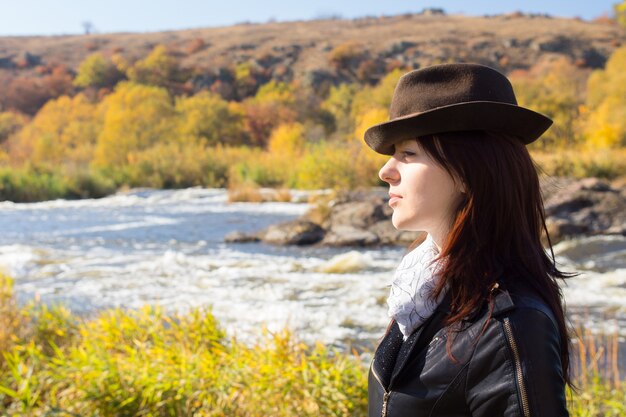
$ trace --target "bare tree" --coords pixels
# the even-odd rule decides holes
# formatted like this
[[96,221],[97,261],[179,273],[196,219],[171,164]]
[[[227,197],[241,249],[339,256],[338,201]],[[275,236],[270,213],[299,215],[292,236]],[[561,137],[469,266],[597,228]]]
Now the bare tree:
[[82,24],[83,27],[86,35],[87,35],[91,34],[94,30],[94,25],[89,21],[84,21]]

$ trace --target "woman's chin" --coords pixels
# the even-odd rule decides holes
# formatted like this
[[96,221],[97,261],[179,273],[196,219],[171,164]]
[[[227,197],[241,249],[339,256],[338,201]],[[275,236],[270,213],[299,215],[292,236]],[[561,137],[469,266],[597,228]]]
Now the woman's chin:
[[404,219],[398,219],[394,217],[392,217],[392,223],[394,227],[395,228],[400,231],[413,231],[416,229],[415,228],[411,226],[409,222]]
[[415,219],[399,217],[397,212],[393,212],[391,219],[392,224],[397,231],[417,232],[421,232],[425,231],[425,228],[418,224],[416,224]]

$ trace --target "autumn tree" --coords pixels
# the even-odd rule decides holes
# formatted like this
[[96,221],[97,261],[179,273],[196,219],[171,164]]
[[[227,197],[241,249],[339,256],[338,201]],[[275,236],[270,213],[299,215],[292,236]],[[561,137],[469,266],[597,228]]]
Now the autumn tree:
[[138,61],[128,69],[128,78],[135,83],[172,88],[178,83],[182,81],[182,73],[177,60],[168,50],[164,45],[157,45],[146,58]]
[[70,164],[78,166],[87,166],[93,155],[93,151],[101,124],[98,115],[96,105],[92,104],[82,93],[72,97],[64,96],[48,101],[31,121],[15,136],[11,140],[11,147],[14,158],[23,162],[27,160],[35,165],[42,166],[58,167],[61,165]]
[[275,155],[279,155],[287,159],[292,159],[298,157],[304,152],[305,146],[305,135],[304,126],[300,123],[293,123],[281,124],[272,131],[268,144],[268,148],[269,152]]
[[234,89],[237,98],[242,99],[253,95],[259,87],[256,75],[255,67],[251,62],[248,61],[237,64],[233,69],[234,76]]
[[585,132],[589,145],[595,147],[613,147],[626,146],[626,47],[621,47],[614,51],[607,62],[604,69],[594,70],[590,76],[587,85],[587,98],[584,109],[586,114],[586,121]]
[[217,94],[204,91],[190,97],[177,97],[175,106],[178,117],[178,125],[177,134],[181,137],[198,139],[206,145],[212,146],[220,143],[233,145],[242,143],[245,135],[243,114],[238,107],[224,100]]
[[21,114],[14,112],[9,111],[0,113],[0,144],[4,143],[9,137],[17,132],[25,125],[27,121],[25,116]]
[[360,88],[357,84],[351,83],[343,83],[337,86],[332,86],[329,91],[328,97],[322,102],[321,107],[331,113],[335,121],[336,129],[340,132],[345,133],[350,132],[355,128],[351,116],[352,102],[357,92]]
[[354,96],[352,105],[351,116],[356,120],[359,114],[363,114],[369,109],[374,108],[389,109],[395,88],[400,78],[406,71],[404,68],[396,68],[381,79],[377,85],[363,88]]
[[621,3],[618,3],[613,6],[614,10],[615,18],[619,25],[620,25],[625,28],[626,28],[626,1],[622,1]]
[[540,141],[532,142],[530,148],[551,149],[571,147],[580,143],[582,139],[582,130],[580,126],[580,108],[584,100],[588,70],[578,68],[566,58],[561,59],[544,64],[537,65],[528,72],[519,71],[509,74],[519,105],[533,109],[550,117],[555,123],[544,133]]
[[157,143],[169,140],[173,137],[175,125],[175,110],[167,90],[161,87],[136,84],[124,81],[118,84],[115,89],[100,105],[103,112],[103,128],[98,137],[93,163],[97,167],[115,167],[133,164],[133,153],[151,147]]
[[348,140],[355,140],[364,144],[363,135],[367,127],[388,119],[388,113],[394,91],[399,79],[405,72],[402,68],[397,68],[392,71],[382,78],[378,84],[372,87],[368,86],[357,92],[353,98],[351,110],[351,117],[354,128],[354,132],[348,136]]
[[245,113],[245,129],[253,145],[260,146],[265,146],[273,129],[281,123],[287,123],[295,121],[297,115],[297,111],[294,107],[295,101],[295,95],[292,86],[286,83],[275,81],[273,80],[260,87],[255,96],[246,100],[241,104]]
[[101,53],[96,53],[89,56],[80,64],[76,78],[74,80],[74,85],[81,87],[94,87],[98,88],[114,86],[123,76],[114,63],[108,60]]
[[34,115],[48,100],[72,93],[73,87],[71,72],[63,64],[51,67],[47,67],[41,75],[36,77],[20,77],[12,79],[8,84],[1,99],[5,109],[12,109],[30,115]]

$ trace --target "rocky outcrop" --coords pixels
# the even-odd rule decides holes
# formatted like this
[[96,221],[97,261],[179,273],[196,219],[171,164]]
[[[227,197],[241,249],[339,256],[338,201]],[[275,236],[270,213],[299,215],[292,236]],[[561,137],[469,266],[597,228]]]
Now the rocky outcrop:
[[[291,244],[300,245],[349,246],[400,245],[406,246],[415,240],[424,238],[423,232],[412,232],[396,230],[391,221],[392,209],[388,204],[387,189],[382,187],[366,191],[362,190],[342,193],[328,203],[328,214],[323,220],[316,222],[311,220],[311,211],[301,218],[277,224],[253,234],[233,233],[226,237],[224,241],[231,242],[262,241],[267,243],[283,245]],[[605,180],[595,178],[577,179],[552,177],[540,180],[546,215],[546,224],[553,244],[561,240],[583,235],[608,234],[626,235],[626,186],[614,186]]]
[[551,238],[556,241],[581,235],[610,234],[626,235],[626,190],[612,187],[608,181],[595,178],[588,178],[580,180],[566,179],[545,179],[542,184],[542,190],[547,218],[546,222]]

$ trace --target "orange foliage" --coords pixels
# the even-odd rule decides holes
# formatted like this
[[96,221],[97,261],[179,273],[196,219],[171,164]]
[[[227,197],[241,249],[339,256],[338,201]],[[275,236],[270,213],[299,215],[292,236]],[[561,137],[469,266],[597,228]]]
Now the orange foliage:
[[6,93],[2,99],[3,106],[9,109],[13,109],[26,114],[33,115],[49,100],[72,92],[73,88],[71,75],[65,66],[57,66],[50,69],[49,73],[41,77],[21,77],[12,79],[6,89]]
[[295,105],[296,99],[292,86],[284,83],[278,83],[271,81],[259,88],[255,97],[246,100],[242,103],[243,111],[245,115],[245,130],[249,136],[253,145],[265,147],[272,130],[281,123],[287,123],[295,121],[298,113]]
[[244,128],[251,140],[251,144],[257,146],[265,146],[273,129],[281,122],[294,121],[296,113],[295,109],[287,108],[271,102],[267,103],[250,101],[246,101],[242,105],[245,112]]

